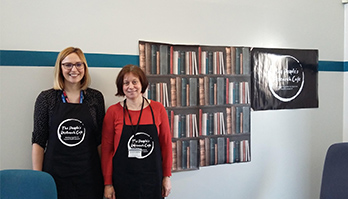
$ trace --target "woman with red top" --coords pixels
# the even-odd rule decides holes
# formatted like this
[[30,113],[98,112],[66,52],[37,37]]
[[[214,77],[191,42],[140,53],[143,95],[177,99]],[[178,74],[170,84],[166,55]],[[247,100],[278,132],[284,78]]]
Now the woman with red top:
[[114,199],[160,199],[169,195],[171,188],[170,175],[171,177],[172,155],[171,137],[168,117],[166,111],[161,103],[151,100],[146,99],[143,95],[148,85],[148,81],[143,71],[138,67],[134,65],[125,65],[116,78],[117,96],[125,96],[125,100],[109,107],[104,118],[102,134],[102,169],[104,177],[104,194],[105,198]]

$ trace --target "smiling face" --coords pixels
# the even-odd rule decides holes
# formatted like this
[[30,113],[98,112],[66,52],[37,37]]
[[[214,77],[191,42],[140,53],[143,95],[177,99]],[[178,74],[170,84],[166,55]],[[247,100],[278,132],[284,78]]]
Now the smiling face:
[[[64,81],[66,85],[68,84],[73,85],[80,84],[80,82],[83,78],[85,74],[85,67],[82,60],[79,57],[76,53],[72,53],[70,54],[62,60],[61,65],[61,67],[62,73],[64,77]],[[82,66],[80,66],[81,64],[82,62]],[[72,68],[71,66],[72,64]]]
[[124,75],[123,82],[123,91],[126,97],[126,98],[134,100],[135,99],[142,96],[141,90],[142,92],[142,86],[140,81],[139,78],[132,73],[128,73]]

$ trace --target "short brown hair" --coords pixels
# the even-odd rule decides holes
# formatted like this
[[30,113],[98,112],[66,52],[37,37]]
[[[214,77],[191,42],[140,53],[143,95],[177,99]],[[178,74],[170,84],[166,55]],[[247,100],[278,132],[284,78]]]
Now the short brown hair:
[[62,61],[69,55],[75,52],[84,64],[84,76],[81,80],[81,89],[85,91],[90,84],[91,80],[89,73],[87,62],[85,56],[83,52],[80,48],[72,47],[68,47],[63,50],[59,53],[55,64],[54,83],[53,88],[56,90],[63,90],[65,85],[64,84],[64,77],[62,73],[61,64]]
[[148,81],[146,76],[142,69],[139,69],[141,68],[135,65],[129,64],[125,66],[124,66],[120,72],[119,73],[116,79],[116,83],[117,91],[116,96],[125,96],[125,95],[123,91],[123,82],[125,74],[131,73],[135,76],[139,78],[142,88],[141,93],[145,93],[146,90],[148,86]]

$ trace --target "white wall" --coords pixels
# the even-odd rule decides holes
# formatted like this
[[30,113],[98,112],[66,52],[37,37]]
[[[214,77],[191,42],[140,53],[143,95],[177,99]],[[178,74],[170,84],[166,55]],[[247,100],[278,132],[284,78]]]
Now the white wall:
[[[59,1],[39,0],[30,1],[10,0],[0,0],[0,50],[22,50],[59,51],[68,46],[77,46],[88,52],[138,55],[137,40],[163,41],[170,43],[180,43],[210,45],[240,45],[264,47],[319,49],[319,60],[332,61],[344,61],[344,9],[340,0],[304,0],[282,1],[276,0],[254,1],[232,0],[188,0],[166,1],[157,0],[141,1],[121,1],[107,0],[103,1],[81,0],[73,1],[63,0]],[[190,198],[210,199],[214,198],[225,199],[233,197],[239,199],[306,199],[319,197],[321,174],[326,150],[332,143],[342,141],[343,127],[343,101],[347,84],[347,74],[340,72],[319,72],[319,108],[290,110],[251,112],[252,128],[251,137],[252,161],[248,163],[225,165],[203,168],[197,171],[174,173],[172,179],[173,190],[169,198],[183,199]],[[0,169],[13,168],[31,168],[31,139],[33,108],[35,99],[39,92],[52,86],[53,67],[14,67],[0,66],[0,148],[1,156]],[[105,97],[107,107],[116,102],[114,80],[120,68],[91,68],[92,86],[102,91]]]

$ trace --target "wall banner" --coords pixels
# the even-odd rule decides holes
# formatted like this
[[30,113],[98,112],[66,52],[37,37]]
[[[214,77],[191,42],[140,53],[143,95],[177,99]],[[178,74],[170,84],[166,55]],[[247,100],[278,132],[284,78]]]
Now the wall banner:
[[251,52],[251,99],[253,111],[254,110],[294,109],[301,108],[318,108],[318,50],[279,49],[261,48],[253,48]]

